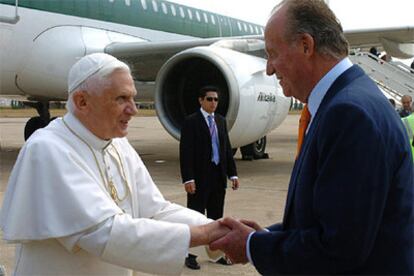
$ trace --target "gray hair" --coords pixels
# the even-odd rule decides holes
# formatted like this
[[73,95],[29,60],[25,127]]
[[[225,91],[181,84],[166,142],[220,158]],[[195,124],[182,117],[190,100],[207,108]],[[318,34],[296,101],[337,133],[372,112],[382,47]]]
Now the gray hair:
[[299,34],[308,34],[312,36],[315,42],[315,46],[316,52],[322,55],[332,57],[336,59],[340,59],[348,55],[349,51],[349,44],[345,37],[341,24],[332,11],[324,1],[320,0],[284,0],[272,10],[272,16],[281,7],[286,5],[287,9],[286,15],[287,19],[285,34],[284,33],[286,39],[291,42],[296,41]]
[[97,95],[101,93],[111,86],[112,82],[111,81],[110,76],[114,71],[119,70],[123,70],[131,74],[129,66],[122,62],[117,62],[115,63],[110,63],[92,75],[87,78],[71,91],[69,91],[68,99],[66,103],[66,108],[68,112],[73,114],[76,108],[73,99],[74,95],[79,92],[83,91],[92,95]]

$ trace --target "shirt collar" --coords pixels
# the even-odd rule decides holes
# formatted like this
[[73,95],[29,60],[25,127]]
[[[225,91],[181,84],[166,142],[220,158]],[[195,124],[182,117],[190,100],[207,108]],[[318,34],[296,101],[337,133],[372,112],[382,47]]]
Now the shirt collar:
[[64,116],[64,121],[71,130],[75,132],[77,136],[78,136],[87,143],[93,148],[97,150],[103,150],[111,144],[112,140],[112,139],[108,140],[104,140],[99,138],[96,136],[88,129],[82,124],[76,116],[69,112]]
[[316,85],[311,92],[308,101],[308,108],[311,115],[312,121],[315,116],[322,101],[327,92],[333,83],[339,76],[353,65],[349,58],[347,57],[338,63],[326,74],[323,77]]
[[206,120],[209,115],[213,116],[214,119],[214,112],[210,114],[211,113],[206,112],[201,106],[200,110]]

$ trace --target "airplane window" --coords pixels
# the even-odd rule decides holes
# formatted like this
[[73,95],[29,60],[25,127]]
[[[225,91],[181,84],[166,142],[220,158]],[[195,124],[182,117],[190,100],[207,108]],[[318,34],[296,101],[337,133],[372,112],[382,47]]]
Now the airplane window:
[[253,27],[250,23],[249,28],[250,26],[250,32],[253,33],[254,33]]
[[203,13],[205,23],[208,23],[208,18],[206,13]]
[[246,23],[243,23],[244,29],[245,32],[249,31],[247,30],[247,26]]
[[198,11],[196,11],[196,16],[198,21],[201,21],[200,15]]
[[147,5],[146,0],[141,0],[141,4],[144,10],[147,10]]
[[179,7],[180,14],[182,18],[185,18],[185,13],[183,7]]
[[228,19],[224,17],[223,16],[222,21],[226,27],[228,24]]
[[171,12],[175,17],[176,15],[176,9],[174,5],[172,4],[170,5],[171,11]]
[[258,26],[255,26],[256,35],[257,34],[259,34],[259,30]]
[[158,6],[156,1],[154,0],[152,0],[153,11],[154,10],[156,12],[158,12]]
[[161,3],[162,9],[165,15],[166,14],[168,13],[167,7],[165,3]]
[[131,4],[131,0],[125,0],[125,4],[128,6],[132,5]]
[[188,15],[191,20],[193,18],[192,11],[189,9],[187,9]]
[[240,32],[242,30],[241,27],[241,25],[239,21],[237,21],[237,25]]
[[264,32],[264,28],[263,27],[259,28],[261,29],[261,34],[265,33]]
[[215,25],[216,24],[214,16],[211,14],[211,22]]

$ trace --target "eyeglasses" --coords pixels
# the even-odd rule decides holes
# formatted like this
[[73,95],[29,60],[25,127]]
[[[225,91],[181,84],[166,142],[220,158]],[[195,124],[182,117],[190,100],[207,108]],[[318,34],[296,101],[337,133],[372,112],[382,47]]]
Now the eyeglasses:
[[210,102],[212,102],[214,100],[216,102],[218,102],[218,98],[216,97],[206,97],[205,99]]

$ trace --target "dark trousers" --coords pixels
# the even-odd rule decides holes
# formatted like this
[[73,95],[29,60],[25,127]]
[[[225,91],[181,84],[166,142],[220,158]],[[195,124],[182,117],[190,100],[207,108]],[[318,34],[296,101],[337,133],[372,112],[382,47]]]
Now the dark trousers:
[[207,174],[208,179],[201,188],[195,181],[196,189],[196,194],[191,194],[187,193],[187,207],[191,209],[199,212],[203,214],[207,211],[207,217],[215,220],[223,217],[225,193],[224,183],[223,183],[220,166],[211,163],[208,169]]

